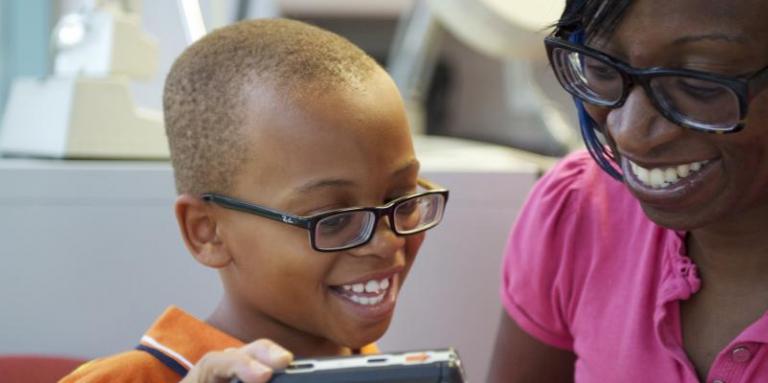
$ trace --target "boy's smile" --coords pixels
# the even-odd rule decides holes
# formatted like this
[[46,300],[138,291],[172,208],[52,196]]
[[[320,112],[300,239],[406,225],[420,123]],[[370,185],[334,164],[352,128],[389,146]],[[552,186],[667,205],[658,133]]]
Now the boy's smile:
[[338,297],[352,314],[358,316],[362,319],[372,321],[380,320],[391,315],[396,301],[399,285],[399,275],[403,272],[403,267],[396,267],[390,270],[363,277],[343,284],[330,285],[329,287],[332,293]]
[[[231,260],[221,271],[231,311],[237,311],[236,321],[214,321],[226,331],[245,340],[267,337],[301,355],[344,353],[343,348],[359,348],[378,339],[389,325],[399,290],[424,237],[423,233],[400,237],[391,230],[388,217],[381,218],[369,243],[347,250],[324,253],[312,250],[306,230],[241,212],[214,207],[222,247]],[[364,206],[380,206],[391,200],[417,192],[418,169],[399,92],[384,71],[377,69],[376,73],[356,86],[288,97],[263,87],[249,95],[246,129],[252,151],[237,176],[234,190],[228,191],[231,196],[297,215],[306,216],[340,208]]]

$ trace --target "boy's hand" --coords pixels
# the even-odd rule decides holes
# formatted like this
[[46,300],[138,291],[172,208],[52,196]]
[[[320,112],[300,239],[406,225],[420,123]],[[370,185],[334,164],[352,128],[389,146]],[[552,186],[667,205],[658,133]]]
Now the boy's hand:
[[207,353],[188,373],[181,383],[227,383],[235,377],[245,383],[265,383],[271,378],[273,369],[286,367],[293,359],[293,354],[268,339],[261,339],[239,348]]

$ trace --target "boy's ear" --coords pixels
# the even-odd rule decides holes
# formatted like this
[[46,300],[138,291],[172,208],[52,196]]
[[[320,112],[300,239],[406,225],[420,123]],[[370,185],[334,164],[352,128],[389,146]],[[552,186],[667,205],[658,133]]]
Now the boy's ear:
[[176,218],[186,247],[196,260],[203,265],[214,268],[221,268],[226,266],[232,261],[228,253],[226,247],[218,234],[216,217],[211,206],[200,198],[187,194],[182,194],[177,199],[174,206]]

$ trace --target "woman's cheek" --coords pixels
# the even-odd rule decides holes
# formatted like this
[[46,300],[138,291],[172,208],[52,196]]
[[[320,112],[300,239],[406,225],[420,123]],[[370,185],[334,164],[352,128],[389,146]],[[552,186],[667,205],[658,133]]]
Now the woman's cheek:
[[601,129],[605,126],[608,116],[610,109],[608,108],[593,106],[595,105],[584,104],[584,107],[587,113],[598,125]]

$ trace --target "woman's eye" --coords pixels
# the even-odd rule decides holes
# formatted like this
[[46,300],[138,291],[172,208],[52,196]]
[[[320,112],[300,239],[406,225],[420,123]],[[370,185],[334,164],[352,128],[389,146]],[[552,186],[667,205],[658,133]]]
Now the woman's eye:
[[678,88],[688,96],[705,101],[715,99],[726,95],[727,91],[722,85],[716,84],[710,82],[690,79],[681,79],[677,81]]
[[578,62],[580,66],[579,71],[583,71],[588,80],[603,81],[610,81],[619,78],[619,73],[609,65],[601,61],[589,57],[585,57]]
[[586,71],[587,77],[593,80],[606,81],[614,80],[618,78],[618,74],[616,70],[609,66],[595,61],[593,63],[589,63],[585,64]]

